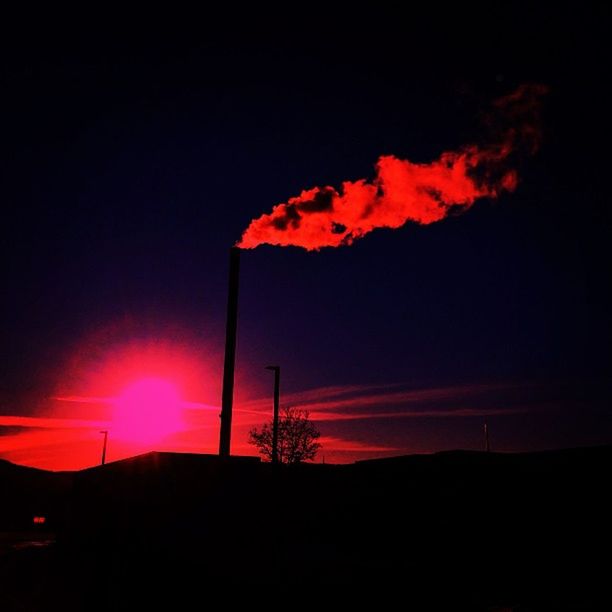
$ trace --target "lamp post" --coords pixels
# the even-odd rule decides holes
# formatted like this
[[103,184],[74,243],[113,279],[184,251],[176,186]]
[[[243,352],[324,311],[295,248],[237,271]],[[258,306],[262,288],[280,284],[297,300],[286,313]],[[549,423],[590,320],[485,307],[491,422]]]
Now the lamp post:
[[275,375],[274,388],[274,406],[273,419],[272,442],[272,463],[278,463],[279,459],[278,454],[278,440],[279,418],[280,379],[280,366],[266,366],[265,369],[273,371]]
[[101,465],[104,465],[106,460],[107,438],[108,440],[108,430],[104,430],[99,432],[100,433],[104,435],[103,447],[102,452]]

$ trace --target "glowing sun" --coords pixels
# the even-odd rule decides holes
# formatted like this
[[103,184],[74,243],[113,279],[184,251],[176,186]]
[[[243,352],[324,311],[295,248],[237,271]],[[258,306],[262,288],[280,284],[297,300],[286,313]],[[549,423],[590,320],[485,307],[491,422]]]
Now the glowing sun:
[[113,417],[113,433],[114,437],[138,443],[147,444],[160,440],[168,435],[184,429],[182,404],[176,386],[165,380],[157,378],[146,378],[137,381],[128,386],[115,401],[115,407]]

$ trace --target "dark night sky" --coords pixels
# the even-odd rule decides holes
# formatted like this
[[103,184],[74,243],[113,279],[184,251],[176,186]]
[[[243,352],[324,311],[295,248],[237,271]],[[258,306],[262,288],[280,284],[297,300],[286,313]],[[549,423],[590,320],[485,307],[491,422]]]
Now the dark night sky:
[[[108,332],[117,343],[134,339],[179,338],[211,361],[211,380],[197,401],[219,402],[226,293],[227,251],[251,220],[306,188],[372,176],[375,160],[383,153],[422,162],[481,137],[480,115],[494,99],[529,81],[550,86],[543,114],[543,143],[539,154],[523,163],[518,190],[495,201],[481,200],[467,213],[432,225],[375,231],[350,247],[311,252],[265,246],[243,254],[238,374],[244,397],[265,397],[270,382],[260,367],[272,361],[283,365],[285,392],[337,385],[402,385],[413,389],[503,383],[505,390],[487,397],[493,409],[511,400],[548,415],[509,423],[502,443],[509,449],[612,442],[610,410],[610,301],[609,110],[606,14],[601,10],[490,9],[480,24],[472,14],[402,16],[380,8],[356,17],[288,16],[278,26],[263,15],[243,15],[241,20],[128,23],[119,31],[90,20],[74,31],[44,23],[7,22],[0,49],[2,217],[2,294],[0,328],[0,413],[29,415],[28,400],[68,388],[64,368],[93,334]],[[394,420],[393,445],[402,429],[419,432],[416,449],[434,450],[463,443],[448,432],[467,426],[439,418],[435,425]],[[371,439],[384,440],[391,425],[376,421]]]

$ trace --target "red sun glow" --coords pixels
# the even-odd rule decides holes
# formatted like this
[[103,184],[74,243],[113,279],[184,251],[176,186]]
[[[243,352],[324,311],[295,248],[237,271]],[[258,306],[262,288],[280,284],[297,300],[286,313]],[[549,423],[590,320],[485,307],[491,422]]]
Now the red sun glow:
[[113,437],[136,443],[147,444],[158,441],[171,434],[184,429],[183,410],[178,390],[174,384],[163,379],[157,378],[145,378],[130,384],[114,402],[115,405],[112,430]]

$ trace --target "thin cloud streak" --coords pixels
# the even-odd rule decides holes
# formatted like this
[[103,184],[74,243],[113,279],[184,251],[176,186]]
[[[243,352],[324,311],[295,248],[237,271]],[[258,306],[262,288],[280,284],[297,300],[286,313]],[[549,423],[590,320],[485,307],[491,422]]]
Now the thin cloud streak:
[[85,429],[107,427],[110,425],[110,421],[80,419],[22,416],[0,416],[0,427],[14,427],[44,429]]
[[[385,418],[443,418],[472,417],[526,413],[529,409],[525,407],[498,407],[474,408],[442,406],[438,408],[420,409],[420,405],[435,402],[450,402],[461,399],[464,404],[471,398],[475,398],[493,392],[516,389],[516,385],[507,383],[460,385],[437,388],[395,390],[400,384],[383,387],[379,385],[374,386],[358,385],[327,387],[283,395],[281,399],[284,405],[308,410],[313,421],[331,421]],[[242,403],[235,411],[247,413],[269,419],[271,398],[262,398]],[[415,405],[411,410],[388,410],[393,406],[401,407],[406,405]]]
[[520,414],[528,412],[528,408],[518,407],[516,408],[494,409],[476,409],[470,408],[431,410],[411,410],[391,412],[347,413],[312,412],[309,416],[314,421],[333,421],[375,419],[414,418],[462,418],[492,416],[499,416]]
[[27,427],[21,431],[7,436],[0,436],[0,452],[5,459],[14,460],[13,454],[17,451],[28,451],[35,448],[40,452],[45,451],[54,452],[60,455],[70,451],[71,446],[91,440],[97,440],[98,433],[92,430],[83,428],[74,430],[68,429],[51,429]]
[[328,452],[396,452],[404,450],[399,447],[372,444],[355,440],[347,439],[331,436],[322,436],[319,440],[322,446],[322,450]]
[[[113,404],[117,402],[117,398],[111,397],[69,396],[52,397],[53,400],[63,402],[90,404]],[[220,410],[219,406],[200,402],[184,401],[180,404],[185,408],[193,409],[216,410]]]
[[80,403],[93,404],[113,404],[116,400],[115,398],[101,397],[96,397],[80,396],[72,395],[70,396],[65,396],[55,397],[51,399],[62,402]]
[[[320,387],[281,395],[284,404],[296,405],[307,404],[322,398],[329,398],[340,397],[353,394],[362,394],[387,389],[401,387],[402,383],[394,383],[387,385],[343,385]],[[265,408],[269,408],[273,402],[271,397],[252,399],[242,403],[241,406],[247,406],[252,409]]]
[[[352,408],[376,405],[424,402],[428,402],[482,394],[493,391],[516,388],[514,384],[504,383],[488,384],[457,385],[446,387],[419,389],[411,389],[399,391],[389,391],[389,389],[402,386],[401,384],[368,386],[355,385],[342,387],[329,387],[317,388],[301,392],[286,394],[282,396],[283,404],[311,410],[334,410],[340,408]],[[271,398],[262,398],[246,402],[240,405],[253,409],[261,407],[268,407],[271,403]],[[342,399],[333,399],[348,395],[353,396]]]

